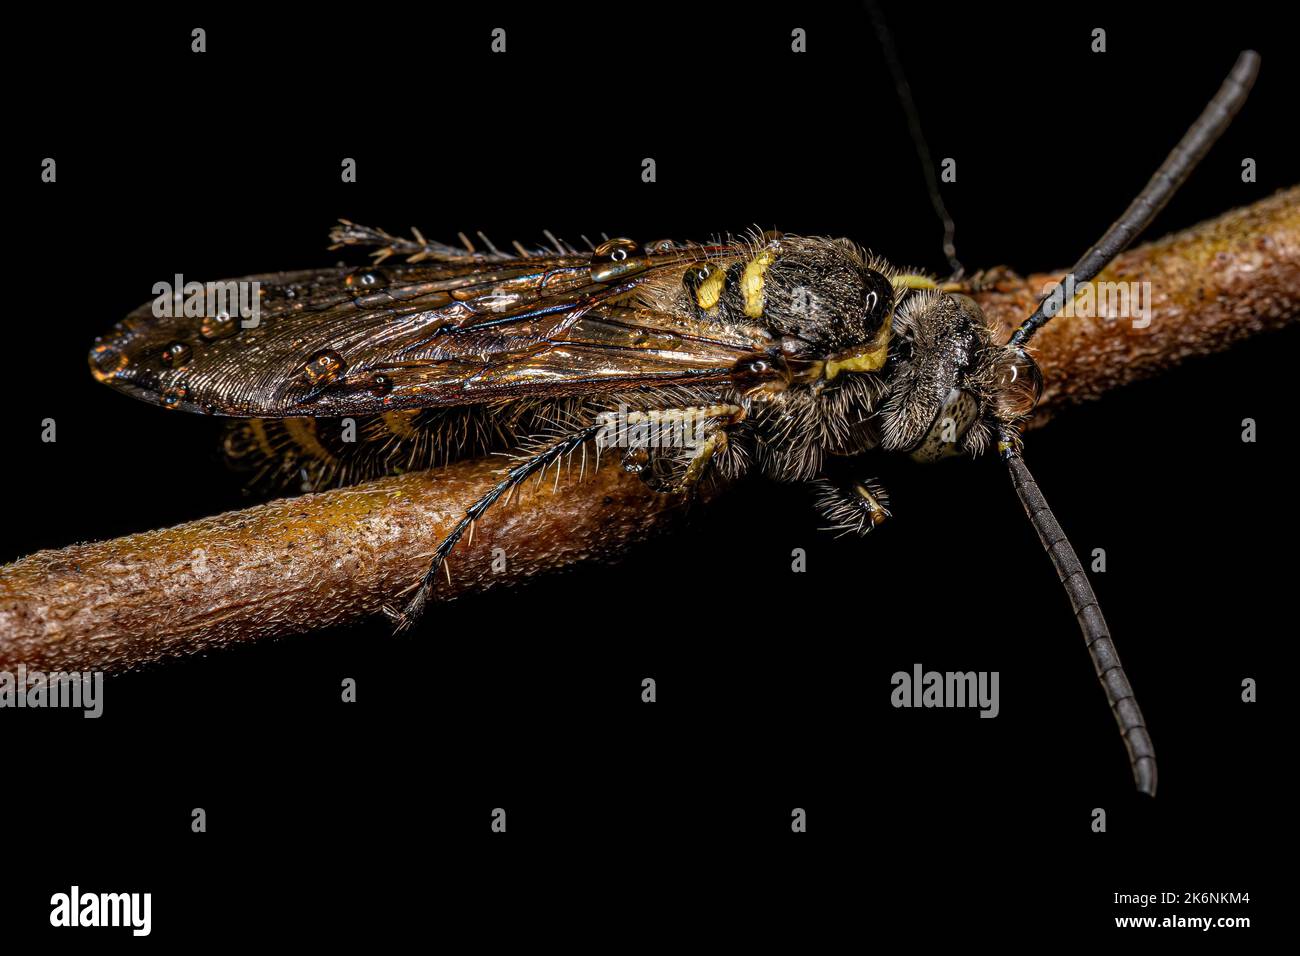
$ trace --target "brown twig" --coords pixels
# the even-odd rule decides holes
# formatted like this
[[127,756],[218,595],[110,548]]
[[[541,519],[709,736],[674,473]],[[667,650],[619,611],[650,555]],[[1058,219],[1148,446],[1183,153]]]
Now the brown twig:
[[[1051,322],[1033,339],[1034,352],[1046,379],[1036,424],[1041,424],[1057,409],[1097,398],[1122,385],[1148,378],[1193,356],[1213,354],[1247,338],[1295,322],[1300,311],[1300,187],[1295,187],[1123,254],[1098,276],[1097,283],[1149,283],[1151,313],[1142,320],[1061,316]],[[987,316],[1007,335],[1030,313],[1043,292],[1061,277],[1059,272],[1000,282],[992,290],[976,296]]]
[[[388,478],[330,492],[279,501],[166,529],[38,553],[0,568],[0,669],[82,670],[118,668],[262,637],[302,632],[376,615],[416,581],[437,542],[496,477],[501,460],[465,462],[438,472]],[[1218,352],[1243,338],[1293,322],[1300,314],[1300,187],[1123,255],[1099,280],[1151,283],[1150,324],[1139,328],[1130,320],[1078,317],[1057,319],[1034,341],[1047,383],[1038,421],[1064,405],[1094,399],[1117,386],[1155,374],[1190,356]],[[452,582],[439,588],[441,598],[512,582],[581,560],[613,557],[674,519],[679,502],[650,492],[642,482],[607,464],[581,481],[566,475],[554,491],[554,472],[511,504],[490,511],[454,555]],[[1054,276],[1019,277],[999,269],[975,295],[992,321],[1008,333],[1030,310]]]

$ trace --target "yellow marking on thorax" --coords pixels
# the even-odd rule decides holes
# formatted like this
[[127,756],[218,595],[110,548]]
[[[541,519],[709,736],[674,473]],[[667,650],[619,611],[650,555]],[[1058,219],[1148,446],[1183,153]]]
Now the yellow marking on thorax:
[[744,314],[752,318],[760,318],[763,314],[765,299],[763,289],[765,272],[776,258],[775,250],[768,248],[761,251],[746,265],[740,281],[741,290],[744,300]]
[[882,368],[888,356],[888,347],[892,331],[892,313],[886,317],[873,340],[864,347],[851,351],[842,352],[827,358],[825,365],[825,380],[830,381],[841,372],[874,372]]
[[720,299],[725,283],[725,270],[719,266],[714,268],[708,278],[699,285],[696,291],[696,301],[700,308],[707,310],[713,308]]
[[333,461],[335,457],[320,443],[316,429],[316,420],[311,418],[296,417],[283,419],[282,423],[291,439],[302,449],[312,455],[326,461]]
[[419,413],[420,409],[409,409],[386,412],[381,414],[381,418],[384,424],[393,435],[403,439],[411,439],[417,437],[419,430],[414,427],[414,421]]

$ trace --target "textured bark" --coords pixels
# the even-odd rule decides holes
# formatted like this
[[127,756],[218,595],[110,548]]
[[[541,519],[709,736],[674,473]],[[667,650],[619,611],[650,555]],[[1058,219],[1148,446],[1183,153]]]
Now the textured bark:
[[[0,669],[112,669],[263,637],[302,632],[368,617],[400,599],[426,566],[433,548],[501,470],[500,458],[275,502],[158,531],[38,553],[0,568]],[[1047,385],[1036,423],[1063,405],[1095,399],[1117,386],[1150,376],[1191,356],[1217,352],[1242,339],[1295,321],[1300,314],[1300,187],[1122,255],[1098,280],[1152,283],[1152,321],[1143,329],[1126,320],[1058,317],[1034,341]],[[489,511],[453,555],[452,578],[438,587],[442,598],[513,582],[581,560],[613,557],[675,519],[678,501],[652,493],[638,479],[623,474],[608,458],[602,468],[578,482],[576,473],[563,475],[556,493],[553,472],[512,501]],[[1029,313],[1053,275],[1021,277],[995,269],[975,295],[992,321],[1008,331]],[[505,570],[492,571],[494,547],[506,551]]]
[[[499,480],[502,458],[459,463],[442,470],[385,478],[347,488],[286,499],[161,530],[37,553],[0,569],[0,671],[25,662],[31,670],[113,669],[267,636],[301,633],[382,613],[384,605],[397,605],[429,564],[433,549],[463,515],[466,507]],[[610,557],[646,536],[680,512],[672,498],[652,493],[606,454],[600,468],[579,481],[578,457],[556,486],[556,471],[524,485],[511,501],[491,509],[452,553],[450,580],[441,579],[436,595],[445,598],[518,580],[583,559]],[[495,547],[504,549],[505,570],[492,571]]]
[[[1139,329],[1128,319],[1057,317],[1035,336],[1031,343],[1046,380],[1039,409],[1038,424],[1062,406],[1093,400],[1122,385],[1153,376],[1193,356],[1217,353],[1244,339],[1294,322],[1300,312],[1300,187],[1296,187],[1123,254],[1097,277],[1097,282],[1149,282],[1151,293],[1150,325]],[[1009,274],[995,279],[993,289],[976,296],[988,317],[1004,331],[1004,339],[1032,310],[1043,293],[1061,274],[1035,274],[1024,280]]]

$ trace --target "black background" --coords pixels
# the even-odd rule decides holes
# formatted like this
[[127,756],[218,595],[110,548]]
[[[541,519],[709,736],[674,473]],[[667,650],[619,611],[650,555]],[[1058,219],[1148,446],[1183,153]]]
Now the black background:
[[[1263,859],[1274,833],[1278,652],[1290,637],[1295,331],[1256,341],[1064,415],[1029,440],[1028,460],[1081,555],[1105,547],[1109,570],[1092,576],[1162,760],[1158,800],[1135,795],[1119,739],[1060,588],[999,467],[991,460],[889,470],[896,520],[871,540],[832,540],[801,490],[755,483],[616,566],[594,566],[440,607],[414,636],[394,640],[385,621],[178,661],[107,680],[104,718],[9,710],[0,719],[9,770],[0,800],[8,849],[0,906],[6,934],[48,933],[49,894],[69,889],[153,892],[154,940],[236,939],[254,930],[332,940],[471,928],[485,941],[515,929],[577,941],[609,919],[624,940],[664,933],[684,913],[722,914],[714,932],[880,933],[982,939],[1113,930],[1114,892],[1251,891],[1250,906],[1180,908],[1179,914],[1257,916],[1269,885]],[[84,365],[90,341],[177,272],[201,280],[334,263],[325,235],[337,217],[453,241],[457,229],[534,243],[542,233],[697,238],[752,225],[851,237],[896,261],[941,271],[940,236],[906,126],[865,15],[856,6],[773,9],[618,4],[525,12],[374,9],[306,18],[194,14],[15,23],[13,42],[30,59],[8,105],[12,248],[6,298],[6,511],[0,558],[168,525],[245,505],[238,480],[219,463],[217,423],[137,403],[94,383]],[[1263,53],[1261,80],[1237,122],[1156,222],[1151,235],[1185,227],[1294,183],[1293,70],[1286,33],[1273,19],[1201,19],[1130,8],[944,9],[890,5],[887,10],[935,156],[958,158],[958,183],[945,187],[965,262],[1039,270],[1071,263],[1138,191],[1247,45]],[[1002,715],[892,709],[889,676],[920,661],[927,669],[1000,671]],[[127,941],[126,930],[81,930],[63,941]],[[1242,678],[1261,681],[1262,703],[1240,702]],[[508,29],[508,54],[489,53],[491,27]],[[208,28],[208,53],[189,53],[192,26]],[[1107,28],[1109,53],[1088,52],[1092,27]],[[342,678],[358,679],[359,703],[339,703]],[[488,832],[495,806],[509,811],[506,836]],[[57,158],[58,183],[38,181],[43,156]],[[342,157],[358,159],[358,183],[340,183]],[[809,833],[789,832],[794,806],[808,810]],[[794,26],[808,30],[808,54],[789,52]],[[793,547],[808,549],[808,573],[790,573]],[[1243,156],[1258,160],[1259,182],[1241,183]],[[1090,832],[1092,808],[1108,810],[1108,833]],[[658,703],[640,702],[644,676],[658,680]],[[190,809],[202,806],[209,832],[190,833]],[[1244,417],[1259,421],[1258,443],[1240,441]],[[58,443],[39,441],[45,417],[57,419]],[[656,158],[658,182],[640,181],[645,156]]]

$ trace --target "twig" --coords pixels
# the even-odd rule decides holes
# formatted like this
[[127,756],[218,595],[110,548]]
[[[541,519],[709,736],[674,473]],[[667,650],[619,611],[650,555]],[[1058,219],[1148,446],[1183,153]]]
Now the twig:
[[[302,632],[376,615],[417,580],[438,541],[501,468],[500,459],[461,463],[441,471],[388,478],[326,493],[287,499],[166,529],[38,553],[0,568],[0,669],[82,670],[119,668],[262,637]],[[1095,399],[1113,388],[1152,375],[1189,357],[1221,351],[1236,342],[1300,318],[1300,187],[1123,255],[1098,281],[1150,283],[1150,323],[1139,328],[1129,319],[1057,318],[1035,341],[1047,386],[1036,424],[1063,405]],[[680,513],[676,500],[655,494],[608,462],[597,472],[534,487],[478,521],[472,542],[461,543],[451,583],[438,588],[442,598],[508,583],[585,559],[611,558],[659,529]],[[1000,269],[971,291],[1004,335],[1028,313],[1054,276],[1019,277]]]
[[[1096,283],[1148,283],[1151,296],[1149,322],[1062,315],[1046,326],[1033,340],[1034,352],[1046,379],[1036,423],[1040,424],[1059,408],[1099,398],[1117,387],[1151,377],[1192,357],[1217,353],[1252,336],[1286,326],[1300,318],[1300,187],[1292,187],[1257,203],[1230,212],[1121,255],[1097,277]],[[1045,289],[1062,277],[1060,272],[1014,279],[976,297],[988,317],[1003,330],[1003,338],[1028,315]]]

